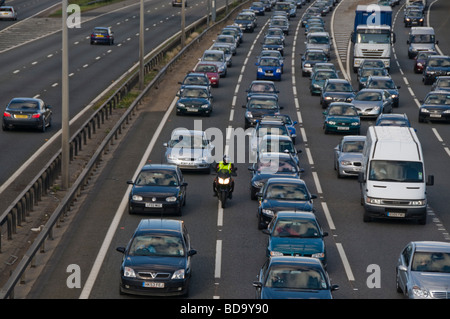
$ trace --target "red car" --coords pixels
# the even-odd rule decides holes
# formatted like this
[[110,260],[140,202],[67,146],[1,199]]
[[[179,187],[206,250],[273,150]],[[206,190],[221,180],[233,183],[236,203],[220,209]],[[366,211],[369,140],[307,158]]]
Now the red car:
[[425,70],[426,62],[427,60],[429,55],[435,55],[438,53],[435,51],[419,51],[415,58],[414,71],[416,73],[423,73],[424,68]]
[[218,71],[217,65],[210,63],[202,62],[197,64],[193,71],[193,72],[204,73],[208,76],[210,82],[212,87],[218,87],[219,85],[219,79],[220,77]]

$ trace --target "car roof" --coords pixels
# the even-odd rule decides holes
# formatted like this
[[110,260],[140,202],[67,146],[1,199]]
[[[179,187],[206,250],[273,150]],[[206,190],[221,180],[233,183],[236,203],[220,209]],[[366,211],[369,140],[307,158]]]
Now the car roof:
[[270,258],[270,264],[285,264],[290,265],[295,264],[304,266],[308,266],[310,267],[323,269],[321,262],[319,259],[311,257],[291,256],[275,256]]
[[378,119],[386,118],[393,119],[393,118],[397,119],[402,118],[402,119],[406,119],[408,118],[406,114],[404,113],[383,113],[378,116]]
[[273,177],[269,179],[268,178],[267,184],[276,183],[297,184],[306,185],[305,181],[301,179],[297,178],[281,177]]
[[283,140],[287,140],[292,142],[291,138],[289,136],[283,135],[278,135],[268,134],[270,135],[266,135],[262,137],[262,140],[272,139]]
[[342,138],[343,141],[364,141],[366,140],[366,136],[362,135],[347,135]]
[[188,88],[197,89],[204,89],[209,90],[209,87],[204,85],[192,85],[188,84],[190,85],[186,85],[185,84],[184,89],[190,89]]
[[276,218],[296,218],[309,219],[316,220],[316,217],[314,213],[310,211],[279,211],[276,216],[278,217]]
[[177,135],[178,136],[181,132],[182,134],[183,135],[190,135],[205,136],[205,132],[200,130],[190,130],[182,128],[177,128],[173,130],[171,136]]
[[142,167],[141,171],[152,170],[171,170],[175,171],[177,170],[177,166],[176,165],[168,164],[147,164]]
[[446,242],[432,241],[417,241],[413,242],[415,246],[415,251],[424,252],[445,252],[450,253],[450,243]]
[[152,218],[150,219],[142,219],[137,227],[136,232],[158,231],[159,232],[171,232],[169,233],[177,232],[181,232],[183,225],[183,220],[166,219]]

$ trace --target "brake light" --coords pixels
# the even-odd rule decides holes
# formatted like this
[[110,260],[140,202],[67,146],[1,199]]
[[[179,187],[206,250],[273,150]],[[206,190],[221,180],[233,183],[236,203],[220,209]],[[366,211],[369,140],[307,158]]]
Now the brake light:
[[3,116],[6,117],[11,117],[11,114],[8,112],[4,112]]
[[41,114],[37,113],[36,114],[32,114],[32,116],[30,117],[35,118],[40,118]]

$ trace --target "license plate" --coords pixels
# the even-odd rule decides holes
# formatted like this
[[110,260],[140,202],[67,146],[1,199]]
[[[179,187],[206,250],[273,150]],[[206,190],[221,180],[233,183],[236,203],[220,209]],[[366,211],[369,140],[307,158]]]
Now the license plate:
[[147,203],[146,202],[145,207],[150,208],[161,208],[162,206],[162,204],[160,203]]
[[182,161],[181,163],[180,161],[180,165],[193,165],[193,163],[191,162]]
[[105,36],[101,35],[99,35],[99,34],[95,36],[98,38],[103,38]]
[[15,118],[25,119],[28,118],[28,115],[21,115],[17,114],[16,116],[15,114]]
[[390,211],[387,215],[390,217],[398,217],[402,218],[405,217],[405,213],[391,212]]
[[273,76],[273,73],[267,73],[266,71],[265,76]]
[[430,117],[439,118],[441,118],[441,114],[430,114]]
[[192,108],[187,108],[186,110],[189,112],[198,112],[198,109]]
[[143,282],[143,287],[148,288],[164,288],[164,283],[162,282]]
[[349,130],[349,127],[337,127],[338,130]]

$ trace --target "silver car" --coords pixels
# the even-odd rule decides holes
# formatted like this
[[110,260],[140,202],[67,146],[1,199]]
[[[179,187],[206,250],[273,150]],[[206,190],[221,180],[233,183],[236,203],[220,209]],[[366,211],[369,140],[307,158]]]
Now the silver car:
[[362,166],[362,160],[363,158],[362,153],[366,137],[358,135],[348,135],[343,137],[338,145],[334,149],[334,168],[336,171],[338,177],[351,176],[357,176],[361,170]]
[[331,39],[328,33],[329,32],[310,32],[312,33],[308,33],[306,39],[308,40],[305,42],[306,46],[306,50],[311,50],[316,49],[323,50],[326,54],[329,58],[330,57],[331,45]]
[[196,130],[176,129],[172,132],[170,141],[163,144],[166,148],[165,157],[167,163],[176,165],[183,170],[202,170],[209,174],[211,165],[214,160],[212,153],[214,146],[211,144],[204,131]]
[[17,11],[11,6],[1,6],[0,9],[0,20],[17,20]]
[[391,113],[393,108],[393,101],[391,95],[386,90],[380,89],[361,89],[355,96],[352,102],[356,108],[360,117],[371,118],[375,119],[382,113]]
[[446,242],[430,241],[414,241],[407,244],[405,248],[401,251],[396,268],[396,281],[397,291],[404,294],[411,299],[450,299],[450,243]]

